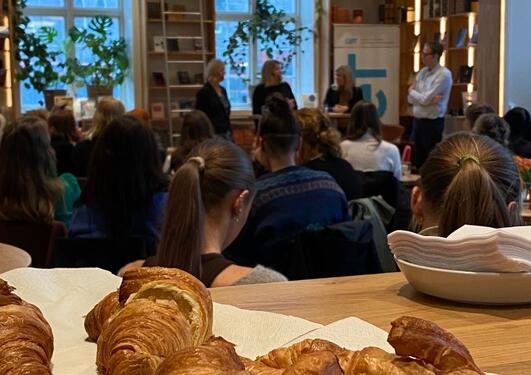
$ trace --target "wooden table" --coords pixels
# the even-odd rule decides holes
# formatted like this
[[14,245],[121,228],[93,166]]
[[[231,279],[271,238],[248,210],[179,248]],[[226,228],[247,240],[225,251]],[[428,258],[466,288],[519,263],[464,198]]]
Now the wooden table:
[[523,221],[525,225],[531,225],[531,210],[528,205],[528,202],[524,202],[523,204],[524,206],[521,211],[521,216]]
[[418,174],[409,174],[407,175],[403,175],[400,180],[406,186],[410,187],[415,186],[420,178],[420,175]]
[[392,320],[403,315],[409,315],[433,321],[454,334],[469,348],[477,364],[485,371],[506,375],[519,374],[531,374],[531,305],[507,307],[475,306],[451,302],[423,295],[415,291],[405,280],[401,273],[384,274],[266,284],[219,288],[211,289],[214,301],[234,305],[241,308],[266,311],[292,315],[323,324],[327,324],[349,316],[355,316],[388,331]]

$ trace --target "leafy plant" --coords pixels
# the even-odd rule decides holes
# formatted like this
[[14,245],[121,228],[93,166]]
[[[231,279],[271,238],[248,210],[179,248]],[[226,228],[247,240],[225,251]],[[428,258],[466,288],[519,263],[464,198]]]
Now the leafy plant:
[[23,85],[27,88],[33,87],[36,91],[41,92],[48,88],[59,83],[59,75],[57,69],[62,65],[57,61],[62,51],[52,51],[48,50],[48,46],[54,41],[58,34],[54,28],[50,27],[40,27],[36,33],[30,32],[28,26],[30,21],[28,17],[23,15],[23,10],[26,6],[26,0],[13,0],[13,44],[15,47],[15,58],[18,63],[16,66],[16,77],[18,81],[26,81]]
[[304,40],[302,34],[306,31],[310,33],[313,31],[306,27],[297,28],[295,18],[287,16],[285,12],[277,9],[267,0],[256,0],[256,10],[249,18],[238,22],[236,29],[227,41],[227,47],[223,54],[231,68],[239,76],[245,74],[247,62],[247,48],[252,41],[257,41],[266,46],[265,51],[267,57],[271,59],[277,54],[284,67],[290,64],[294,57],[297,53],[297,49]]
[[[81,29],[73,26],[68,33],[68,37],[64,43],[63,48],[68,56],[64,64],[65,69],[65,73],[60,79],[67,84],[73,84],[77,86],[86,85],[90,85],[111,87],[123,83],[127,75],[129,66],[129,59],[127,53],[127,48],[125,39],[121,37],[117,39],[111,39],[110,30],[113,24],[112,18],[106,16],[96,16],[91,19],[88,29]],[[78,58],[74,57],[76,45],[79,48],[88,49],[94,57],[94,61],[90,63],[81,63]]]

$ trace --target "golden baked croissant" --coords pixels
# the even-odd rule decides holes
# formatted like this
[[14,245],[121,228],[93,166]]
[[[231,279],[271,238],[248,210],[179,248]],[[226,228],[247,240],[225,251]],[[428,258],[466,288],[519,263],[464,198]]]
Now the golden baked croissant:
[[474,362],[467,348],[454,336],[449,332],[442,329],[434,323],[418,318],[404,316],[391,323],[392,327],[388,337],[388,341],[393,347],[398,355],[409,356],[426,361],[442,372],[455,371],[461,369],[467,369],[482,374],[482,372]]
[[23,301],[16,295],[12,293],[13,289],[5,281],[0,279],[0,374],[51,374],[51,359],[53,352],[53,337],[51,328],[37,307]]
[[118,300],[118,293],[119,292],[115,291],[110,293],[101,300],[87,315],[84,322],[84,326],[90,340],[96,342],[101,332],[101,330],[104,324],[120,307]]

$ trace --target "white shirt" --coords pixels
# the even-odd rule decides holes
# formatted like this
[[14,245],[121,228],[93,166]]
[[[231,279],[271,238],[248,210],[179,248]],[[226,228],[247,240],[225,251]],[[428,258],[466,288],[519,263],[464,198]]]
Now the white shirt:
[[382,140],[379,145],[372,135],[367,133],[359,139],[354,141],[346,140],[340,143],[342,157],[350,163],[355,169],[363,171],[389,171],[393,172],[394,177],[400,180],[401,176],[401,162],[399,150],[397,146],[391,143]]
[[[415,87],[408,95],[408,102],[413,105],[413,114],[415,118],[423,118],[430,119],[441,118],[445,116],[448,102],[453,80],[450,70],[438,64],[431,70],[427,67],[422,68],[417,75]],[[438,103],[434,105],[430,104],[433,98],[438,95],[442,96],[442,100]]]

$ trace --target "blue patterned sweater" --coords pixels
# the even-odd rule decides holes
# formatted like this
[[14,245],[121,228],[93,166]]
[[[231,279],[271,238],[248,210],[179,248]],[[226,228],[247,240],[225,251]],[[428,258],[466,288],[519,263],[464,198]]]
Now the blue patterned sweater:
[[225,253],[229,257],[242,264],[253,264],[260,263],[260,249],[269,247],[280,241],[288,239],[305,230],[350,220],[345,196],[343,191],[336,182],[328,173],[299,166],[291,166],[279,171],[267,174],[259,178],[256,185],[257,191],[247,223],[238,237]]

